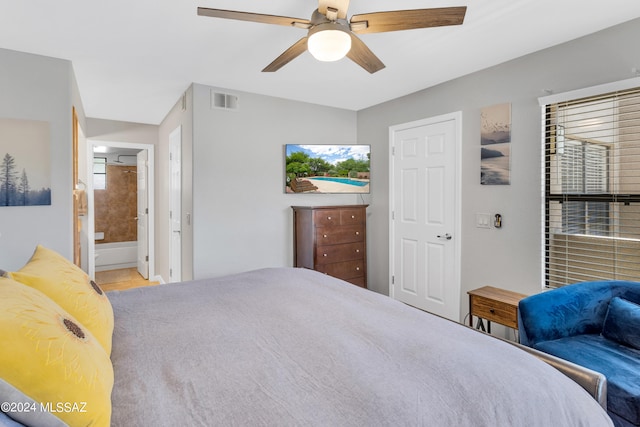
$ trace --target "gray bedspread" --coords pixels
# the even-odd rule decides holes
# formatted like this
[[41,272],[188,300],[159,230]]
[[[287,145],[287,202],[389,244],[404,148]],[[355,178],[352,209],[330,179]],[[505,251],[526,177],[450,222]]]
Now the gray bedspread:
[[466,327],[420,311],[388,298],[307,269],[280,268],[259,270],[227,277],[108,293],[115,315],[112,359],[115,373],[112,426],[290,426],[294,425],[337,426],[602,426],[613,425],[603,409],[580,387],[553,368],[517,348]]

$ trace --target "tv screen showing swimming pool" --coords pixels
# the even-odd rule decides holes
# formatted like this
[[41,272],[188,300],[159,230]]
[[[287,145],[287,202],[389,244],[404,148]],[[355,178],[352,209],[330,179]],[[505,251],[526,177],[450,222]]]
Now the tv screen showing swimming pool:
[[370,175],[370,157],[371,149],[370,145],[334,145],[316,144],[308,145],[286,144],[285,149],[285,191],[292,194],[311,193],[346,193],[369,193]]

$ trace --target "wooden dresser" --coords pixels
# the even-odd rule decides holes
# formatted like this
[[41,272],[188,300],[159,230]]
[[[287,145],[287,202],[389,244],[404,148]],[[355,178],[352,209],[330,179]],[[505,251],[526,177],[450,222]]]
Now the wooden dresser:
[[368,205],[344,205],[342,206],[292,206],[294,217],[294,266],[307,268],[316,270],[366,288],[367,284],[366,275],[366,209]]

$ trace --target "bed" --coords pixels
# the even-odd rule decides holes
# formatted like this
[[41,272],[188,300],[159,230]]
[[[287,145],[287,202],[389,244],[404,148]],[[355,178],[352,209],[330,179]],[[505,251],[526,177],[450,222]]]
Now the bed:
[[[311,270],[292,268],[268,268],[225,277],[103,293],[83,272],[58,255],[40,247],[26,266],[0,280],[0,398],[3,402],[0,425],[65,425],[117,426],[345,426],[426,425],[449,426],[612,426],[605,410],[582,387],[546,363],[515,346],[465,326],[412,308],[392,299]],[[25,413],[31,402],[39,402],[40,412]],[[79,407],[60,407],[61,402]]]
[[254,271],[227,277],[109,293],[115,316],[112,357],[115,377],[112,399],[112,426],[153,425],[342,425],[534,426],[589,426],[612,425],[604,410],[583,389],[551,367],[515,347],[461,325],[414,309],[394,300],[311,270],[279,268]]

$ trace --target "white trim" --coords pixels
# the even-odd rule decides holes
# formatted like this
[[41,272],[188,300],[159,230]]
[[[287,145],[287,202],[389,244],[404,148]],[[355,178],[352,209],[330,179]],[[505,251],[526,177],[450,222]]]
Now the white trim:
[[[540,161],[541,175],[541,188],[540,186],[541,196],[540,212],[541,218],[541,227],[540,231],[542,237],[540,241],[541,267],[540,270],[540,288],[544,290],[546,287],[546,241],[545,237],[546,235],[546,143],[545,139],[546,131],[546,124],[544,119],[541,119],[541,156]],[[540,117],[545,118],[546,112],[546,105],[541,104],[540,109],[541,113]]]
[[162,285],[166,283],[162,277],[161,275],[157,275],[153,277],[150,276],[150,281],[155,281]]
[[541,108],[541,149],[541,175],[543,178],[541,181],[542,208],[541,206],[541,232],[543,237],[541,240],[541,288],[545,290],[546,276],[546,242],[544,237],[547,231],[545,227],[546,221],[545,201],[546,197],[546,177],[546,172],[545,165],[546,161],[545,146],[546,125],[544,118],[546,115],[546,106],[552,104],[606,94],[640,87],[640,76],[628,79],[604,84],[546,96],[537,99]]
[[462,185],[461,181],[462,165],[462,112],[459,111],[397,125],[389,126],[389,261],[389,276],[388,280],[389,286],[389,296],[394,299],[394,285],[391,280],[394,275],[394,229],[393,225],[394,195],[394,187],[393,183],[394,173],[394,164],[393,153],[395,145],[395,132],[403,130],[443,122],[451,120],[455,121],[455,130],[456,134],[455,138],[456,152],[455,161],[456,167],[455,186],[455,191],[454,234],[456,242],[454,260],[454,285],[457,289],[459,299],[456,311],[459,317],[461,300],[461,253],[462,243],[461,220],[461,205]]
[[539,105],[541,106],[588,97],[629,89],[640,87],[640,77],[633,78],[620,81],[608,83],[596,86],[550,95],[538,98]]
[[148,168],[149,178],[147,183],[148,187],[148,204],[150,212],[148,226],[149,260],[149,277],[155,277],[155,178],[155,167],[154,144],[149,144],[118,142],[114,142],[94,140],[87,138],[87,159],[88,177],[86,185],[88,208],[89,214],[87,224],[88,247],[87,252],[88,269],[87,273],[93,278],[95,278],[95,224],[94,213],[93,170],[93,165],[94,147],[99,146],[104,146],[120,148],[127,148],[144,150],[148,150]]

